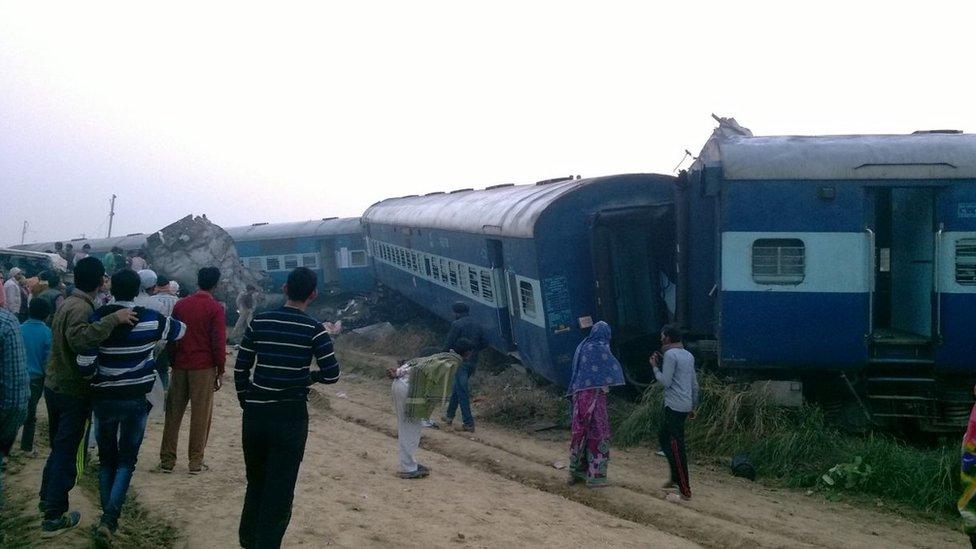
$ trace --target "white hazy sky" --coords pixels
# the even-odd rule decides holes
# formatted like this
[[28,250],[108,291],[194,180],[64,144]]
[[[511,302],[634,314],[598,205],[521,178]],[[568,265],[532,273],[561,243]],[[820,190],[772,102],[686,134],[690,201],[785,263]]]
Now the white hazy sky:
[[436,1],[384,2],[34,2],[0,2],[0,244],[19,243],[22,222],[29,221],[28,241],[106,235],[109,196],[118,194],[114,234],[153,231],[189,213],[204,214],[224,226],[355,215],[380,198],[510,182],[522,183],[571,174],[590,176],[630,172],[671,172],[686,148],[697,152],[714,126],[710,113],[734,117],[758,134],[905,133],[918,129],[953,128],[976,131],[973,24],[976,5],[971,2],[707,2]]

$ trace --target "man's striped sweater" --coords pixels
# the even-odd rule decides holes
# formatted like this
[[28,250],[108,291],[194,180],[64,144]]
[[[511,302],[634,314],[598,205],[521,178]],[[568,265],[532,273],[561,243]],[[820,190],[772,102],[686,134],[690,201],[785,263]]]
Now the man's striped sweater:
[[[334,353],[332,340],[320,322],[296,308],[286,306],[275,310],[263,312],[254,317],[246,330],[239,348],[234,375],[238,398],[244,409],[267,409],[299,403],[303,406],[307,399],[310,385],[316,382],[329,384],[337,382],[340,374],[340,368]],[[311,372],[310,367],[313,357],[319,369]]]
[[132,307],[138,318],[137,325],[118,325],[97,348],[90,348],[78,354],[76,362],[79,372],[89,380],[95,398],[112,398],[116,399],[137,398],[151,391],[156,375],[153,353],[158,341],[173,342],[182,338],[186,332],[186,324],[151,309],[136,306],[131,302],[119,301],[96,310],[91,319],[93,323],[124,308]]

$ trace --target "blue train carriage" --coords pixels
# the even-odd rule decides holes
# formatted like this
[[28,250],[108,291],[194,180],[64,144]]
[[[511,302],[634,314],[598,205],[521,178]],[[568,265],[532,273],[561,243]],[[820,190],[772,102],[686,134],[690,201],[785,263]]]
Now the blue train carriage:
[[338,294],[370,292],[374,287],[374,280],[362,233],[359,218],[325,218],[316,220],[282,223],[257,223],[245,226],[226,228],[227,233],[234,239],[237,252],[244,264],[256,272],[265,272],[272,280],[272,291],[279,291],[291,270],[302,265],[316,272],[320,287]]
[[[91,247],[91,254],[100,258],[100,259],[114,247],[118,246],[126,253],[146,248],[147,235],[140,233],[132,233],[128,235],[105,238],[78,238],[61,241],[64,245],[71,244],[74,252],[81,252],[84,245],[88,243]],[[13,246],[13,248],[41,252],[54,249],[55,242],[51,241]]]
[[583,179],[566,178],[529,185],[500,185],[477,191],[468,189],[385,200],[372,206],[364,213],[363,222],[378,281],[445,319],[452,319],[451,305],[458,300],[469,303],[472,315],[485,327],[492,348],[511,355],[533,371],[560,385],[568,384],[574,350],[595,320],[608,320],[614,327],[614,343],[625,358],[632,379],[647,382],[647,354],[655,347],[661,325],[669,320],[674,306],[666,298],[673,273],[673,176],[633,174]]
[[803,381],[805,394],[834,404],[844,399],[853,412],[881,424],[908,421],[934,430],[965,424],[976,378],[976,340],[973,336],[976,284],[976,136],[952,132],[917,132],[911,135],[882,135],[753,137],[748,131],[724,120],[688,174],[679,200],[692,245],[683,261],[689,267],[685,319],[692,331],[717,340],[720,367],[768,378]]

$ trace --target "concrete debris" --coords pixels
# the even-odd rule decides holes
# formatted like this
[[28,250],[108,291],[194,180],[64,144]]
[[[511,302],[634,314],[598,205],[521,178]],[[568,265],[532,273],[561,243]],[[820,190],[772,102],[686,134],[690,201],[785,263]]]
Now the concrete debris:
[[395,335],[397,331],[395,327],[389,322],[378,323],[352,330],[351,332],[356,335],[368,340],[375,341],[381,340]]
[[149,236],[147,240],[147,249],[151,264],[156,272],[179,282],[180,286],[189,293],[195,292],[198,269],[208,266],[214,266],[221,270],[221,281],[214,293],[216,298],[233,308],[237,294],[248,284],[262,286],[258,276],[243,265],[238,257],[233,239],[220,227],[212,223],[204,216],[189,215]]

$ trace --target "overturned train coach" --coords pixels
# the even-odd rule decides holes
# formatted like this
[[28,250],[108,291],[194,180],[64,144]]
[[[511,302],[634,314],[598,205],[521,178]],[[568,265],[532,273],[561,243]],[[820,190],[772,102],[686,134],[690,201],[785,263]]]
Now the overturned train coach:
[[[378,281],[444,318],[451,318],[451,305],[458,300],[468,302],[472,314],[486,329],[490,346],[512,356],[538,374],[560,385],[568,385],[574,349],[594,321],[604,319],[613,324],[615,345],[634,363],[657,347],[658,331],[671,315],[666,295],[674,279],[674,237],[673,176],[633,174],[583,179],[568,178],[527,185],[502,185],[478,191],[467,190],[391,199],[373,205],[363,215],[363,225]],[[648,382],[646,369],[634,368],[627,370],[636,384]]]
[[677,321],[685,328],[698,358],[739,379],[775,380],[774,387],[786,401],[814,398],[849,421],[883,423],[907,420],[930,429],[951,428],[965,422],[976,377],[976,338],[972,337],[976,303],[976,135],[937,133],[894,136],[757,137],[733,124],[722,123],[690,169],[679,176],[627,175],[554,181],[385,200],[365,211],[363,222],[378,281],[447,319],[453,301],[465,300],[488,331],[491,346],[560,385],[569,380],[573,350],[593,322],[606,319],[614,328],[613,345],[635,386],[649,382],[647,360],[664,322]]

